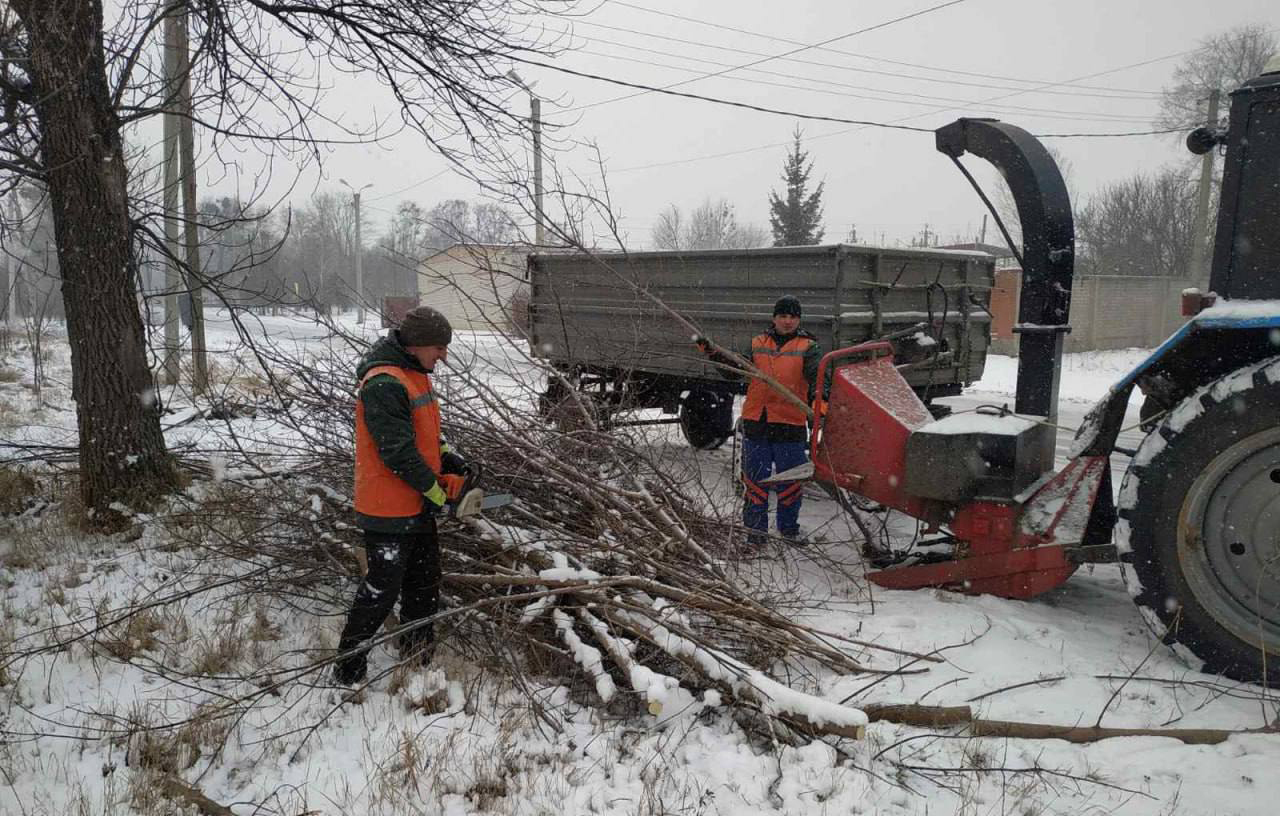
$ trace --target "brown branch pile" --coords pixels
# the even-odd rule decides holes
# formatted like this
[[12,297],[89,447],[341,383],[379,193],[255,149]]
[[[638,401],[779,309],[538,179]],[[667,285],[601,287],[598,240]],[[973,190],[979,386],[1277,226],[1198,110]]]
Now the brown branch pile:
[[[450,371],[437,374],[449,443],[485,468],[487,490],[515,494],[514,504],[478,520],[442,522],[445,604],[437,625],[450,649],[475,658],[498,656],[513,672],[551,672],[609,705],[659,709],[713,689],[724,703],[767,714],[793,727],[857,737],[865,720],[859,711],[805,693],[817,669],[843,674],[895,672],[907,661],[926,658],[818,631],[786,608],[806,601],[778,541],[760,552],[745,548],[745,530],[736,524],[738,499],[712,495],[686,461],[676,466],[665,460],[663,444],[598,427],[592,407],[571,401],[559,423],[549,423],[534,409],[547,377],[529,360],[518,360],[511,344],[494,343],[469,360],[455,350]],[[341,524],[350,518],[352,374],[358,343],[337,348],[330,359],[298,361],[259,345],[258,361],[272,371],[270,397],[251,407],[258,416],[271,415],[291,430],[292,447],[276,432],[270,458],[246,455],[266,443],[233,433],[221,454],[259,469],[258,481],[301,480],[330,512],[327,538],[355,544],[359,539]],[[286,568],[274,571],[311,584],[316,577],[315,528],[272,544]],[[825,562],[823,570],[840,573],[842,565]]]

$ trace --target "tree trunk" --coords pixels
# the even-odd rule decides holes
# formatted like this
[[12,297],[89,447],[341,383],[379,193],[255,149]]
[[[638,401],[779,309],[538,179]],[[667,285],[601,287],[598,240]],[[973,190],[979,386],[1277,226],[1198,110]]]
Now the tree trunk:
[[112,503],[142,504],[174,487],[177,475],[166,451],[159,421],[160,407],[147,363],[143,327],[136,294],[125,169],[118,116],[111,104],[104,61],[102,1],[98,0],[10,0],[30,36],[30,75],[36,94],[42,156],[51,200],[71,351],[73,397],[76,402],[80,457],[80,485],[83,502],[98,523],[110,524]]

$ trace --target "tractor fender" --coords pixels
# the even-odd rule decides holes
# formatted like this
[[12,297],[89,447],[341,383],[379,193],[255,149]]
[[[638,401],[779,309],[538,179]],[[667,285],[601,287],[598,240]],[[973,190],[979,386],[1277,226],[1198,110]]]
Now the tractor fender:
[[1158,380],[1167,391],[1160,395],[1171,407],[1203,385],[1241,367],[1274,355],[1280,350],[1280,301],[1228,301],[1203,311],[1185,324],[1110,388],[1105,397],[1091,409],[1077,434],[1070,456],[1110,454],[1122,427],[1132,389],[1137,385],[1150,395],[1150,386]]

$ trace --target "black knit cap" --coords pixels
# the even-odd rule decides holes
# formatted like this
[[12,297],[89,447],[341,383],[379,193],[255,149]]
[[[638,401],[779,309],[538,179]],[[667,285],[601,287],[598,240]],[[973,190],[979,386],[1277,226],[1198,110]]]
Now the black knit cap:
[[398,337],[401,344],[406,347],[427,346],[448,346],[452,338],[452,328],[446,317],[440,311],[428,306],[419,306],[409,311],[400,324],[398,331]]
[[795,296],[789,295],[784,295],[776,301],[773,311],[773,316],[782,315],[794,316],[798,318],[802,316],[801,305],[800,301]]

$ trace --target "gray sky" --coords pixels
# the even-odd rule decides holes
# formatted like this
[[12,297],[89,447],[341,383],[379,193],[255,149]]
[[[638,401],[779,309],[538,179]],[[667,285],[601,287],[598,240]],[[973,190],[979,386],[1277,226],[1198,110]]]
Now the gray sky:
[[[1280,27],[1280,14],[1273,0],[966,0],[898,22],[889,21],[945,3],[941,0],[854,3],[834,0],[791,0],[787,2],[612,0],[570,21],[550,20],[547,25],[571,29],[573,48],[555,61],[566,68],[659,87],[750,63],[759,64],[681,85],[677,90],[794,112],[935,128],[961,115],[992,116],[1038,133],[1109,133],[1151,129],[1161,87],[1168,84],[1178,58],[1204,36],[1247,22]],[[781,188],[779,174],[791,132],[799,124],[814,164],[814,178],[824,181],[826,241],[842,240],[854,223],[864,240],[905,241],[927,224],[944,238],[973,236],[982,221],[983,206],[927,134],[809,121],[632,90],[525,65],[520,72],[543,98],[543,117],[556,126],[559,141],[595,142],[602,152],[614,207],[631,248],[647,247],[657,214],[671,202],[689,210],[709,197],[734,203],[740,222],[768,227],[768,190]],[[326,161],[324,187],[343,177],[357,184],[373,182],[366,199],[375,225],[403,198],[428,206],[444,198],[477,198],[475,185],[456,176],[419,140],[403,134],[384,144],[336,148]],[[1185,158],[1180,137],[1048,139],[1070,160],[1072,186],[1083,196],[1125,175]],[[600,177],[587,150],[559,150],[548,159],[563,173]],[[333,93],[354,114],[376,96],[362,83]],[[967,161],[983,181],[994,177],[982,161]],[[509,103],[523,113],[527,99],[517,95]]]

